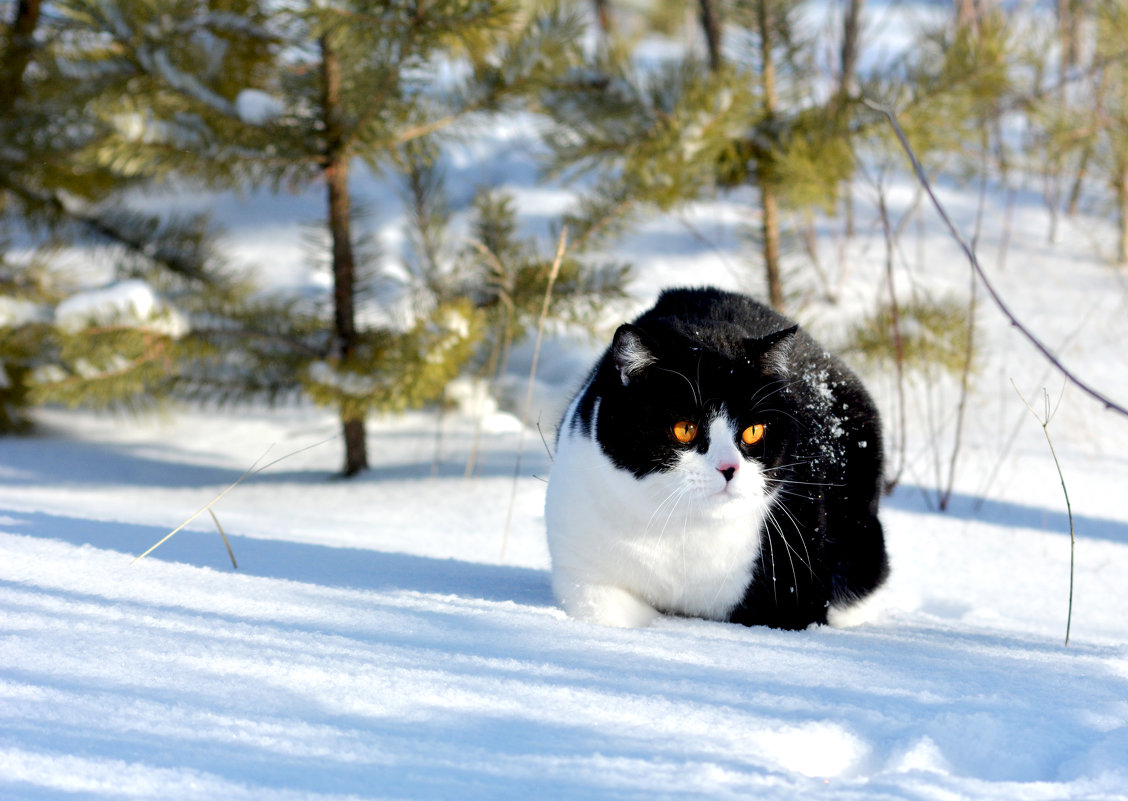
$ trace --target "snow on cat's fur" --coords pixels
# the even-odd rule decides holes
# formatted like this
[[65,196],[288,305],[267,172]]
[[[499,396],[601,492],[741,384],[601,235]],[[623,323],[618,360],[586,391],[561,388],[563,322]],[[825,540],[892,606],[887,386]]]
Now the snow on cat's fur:
[[856,377],[786,318],[744,296],[706,289],[665,291],[653,308],[620,330],[566,411],[559,430],[555,459],[546,497],[546,519],[555,593],[566,611],[573,617],[614,626],[642,626],[663,612],[791,628],[829,621],[872,592],[885,578],[887,567],[881,527],[876,516],[883,464],[877,411]]

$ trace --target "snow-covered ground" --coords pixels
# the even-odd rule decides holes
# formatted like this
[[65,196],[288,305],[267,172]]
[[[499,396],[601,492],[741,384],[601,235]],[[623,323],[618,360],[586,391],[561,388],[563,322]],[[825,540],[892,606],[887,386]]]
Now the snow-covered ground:
[[[783,632],[672,618],[638,631],[607,630],[568,620],[550,597],[541,507],[551,460],[537,433],[502,411],[483,418],[479,469],[463,477],[478,422],[469,412],[420,413],[371,422],[372,470],[355,481],[335,479],[340,453],[333,415],[311,408],[182,413],[140,421],[44,409],[37,436],[0,442],[0,798],[797,798],[1127,798],[1128,779],[1128,423],[1069,388],[1050,427],[1068,485],[1078,534],[1072,643],[1064,648],[1069,575],[1069,534],[1061,487],[1042,432],[1007,379],[1033,400],[1044,383],[1056,399],[1062,383],[990,306],[980,311],[984,347],[951,508],[937,513],[931,464],[950,446],[951,411],[937,411],[941,433],[929,435],[927,404],[945,402],[942,387],[915,382],[905,480],[883,507],[894,569],[881,614],[861,628]],[[1033,203],[1017,212],[1008,268],[994,275],[1017,309],[1080,373],[1123,401],[1128,394],[1124,276],[1099,263],[1086,235],[1044,245],[1044,213]],[[732,286],[739,242],[706,249],[678,220],[657,221],[622,246],[639,264],[639,303],[695,265],[695,277]],[[235,571],[207,513],[136,565],[130,561],[234,482],[261,456],[264,462],[299,451],[241,484],[214,506],[240,564]],[[546,350],[540,399],[559,402],[588,348],[556,341]],[[861,233],[844,288],[859,298],[876,297],[880,233]],[[923,241],[931,269],[915,280],[960,284],[967,268],[931,224]],[[890,378],[873,369],[865,374],[891,415]],[[807,311],[831,331],[834,312]],[[511,496],[515,507],[507,543],[504,528]],[[513,480],[517,447],[523,448],[521,475]]]
[[500,561],[518,434],[506,415],[489,419],[483,467],[473,479],[461,476],[474,431],[469,417],[437,418],[421,413],[372,425],[373,470],[357,481],[337,481],[335,442],[300,452],[241,485],[214,507],[240,563],[235,571],[207,515],[135,566],[130,561],[238,478],[271,442],[270,458],[322,441],[336,424],[317,409],[243,414],[184,413],[161,423],[125,426],[96,416],[45,411],[40,435],[0,446],[0,797],[15,798],[795,798],[808,792],[836,798],[1123,798],[1128,796],[1128,588],[1128,518],[1119,502],[1128,474],[1124,457],[1065,456],[1080,536],[1072,645],[1063,648],[1069,545],[1056,477],[1043,453],[1016,454],[1006,468],[1028,492],[1027,502],[989,498],[980,510],[963,496],[946,515],[926,511],[916,488],[903,487],[884,509],[894,568],[886,611],[858,629],[781,632],[676,618],[636,631],[608,630],[568,620],[551,600],[540,510],[549,459],[536,436],[528,436],[506,561]]
[[[609,630],[569,620],[551,598],[541,506],[552,459],[535,428],[522,433],[513,411],[420,413],[370,421],[370,471],[351,482],[334,477],[342,457],[333,414],[301,404],[276,410],[184,411],[141,420],[41,409],[35,436],[0,439],[0,798],[6,799],[799,799],[1128,799],[1128,421],[1069,387],[1049,427],[1068,489],[1078,538],[1071,644],[1064,646],[1070,570],[1069,526],[1062,489],[1043,431],[1014,388],[1040,410],[1043,386],[1056,405],[1064,382],[980,294],[979,358],[948,511],[935,510],[955,436],[955,380],[938,376],[910,377],[904,472],[882,512],[894,570],[875,619],[856,628],[783,632],[669,617],[644,630]],[[1012,215],[1002,190],[989,194],[978,249],[986,268],[1022,320],[1082,377],[1122,403],[1128,402],[1128,275],[1104,264],[1112,228],[1096,215],[1064,222],[1058,243],[1047,243],[1048,216],[1033,182],[1018,186]],[[637,265],[632,307],[642,307],[666,285],[703,282],[757,290],[738,230],[753,215],[753,200],[737,194],[670,217],[653,217],[615,251]],[[304,263],[302,223],[320,215],[320,197],[200,199],[229,224],[229,255],[285,291],[324,284]],[[819,226],[820,256],[839,303],[806,300],[793,313],[837,346],[848,324],[882,298],[885,249],[870,187],[858,185],[859,235],[846,243],[834,221]],[[452,156],[456,205],[465,207],[475,182],[505,181],[518,196],[525,231],[540,235],[572,197],[559,186],[536,186],[530,128],[514,118]],[[967,293],[968,265],[929,211],[902,235],[897,258],[899,287],[924,294]],[[551,442],[551,421],[597,345],[554,338],[544,350],[532,414]],[[239,562],[235,570],[207,512],[135,565],[132,560],[239,479],[252,464],[287,457],[241,483],[213,507]],[[895,443],[896,396],[891,370],[868,366],[862,373],[878,398]],[[963,231],[974,227],[976,194],[941,181],[942,195]],[[394,256],[403,228],[392,204],[379,206],[375,223]],[[904,179],[889,184],[889,207],[896,218],[912,205],[914,187]],[[515,397],[522,398],[527,349],[514,358]],[[387,187],[362,179],[360,193],[388,197]],[[463,475],[476,439],[482,444],[476,471]],[[791,286],[815,286],[809,271],[793,276]]]

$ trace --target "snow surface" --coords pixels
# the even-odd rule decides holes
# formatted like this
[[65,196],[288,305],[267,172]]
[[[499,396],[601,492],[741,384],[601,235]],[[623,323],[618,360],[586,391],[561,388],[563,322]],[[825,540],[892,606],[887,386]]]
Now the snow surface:
[[[1072,642],[1064,647],[1071,547],[1062,487],[1044,436],[1014,387],[1040,411],[1043,386],[1056,405],[1063,381],[991,305],[980,300],[980,353],[949,510],[936,511],[954,437],[956,381],[938,374],[909,377],[904,475],[882,510],[894,569],[874,620],[855,628],[783,632],[668,617],[640,631],[605,629],[569,620],[551,598],[541,504],[552,460],[535,429],[519,430],[529,346],[513,353],[512,396],[496,405],[460,383],[463,410],[375,419],[369,425],[371,470],[353,481],[333,477],[342,459],[334,415],[302,405],[273,410],[185,411],[142,421],[42,408],[34,437],[0,439],[0,799],[798,799],[1128,799],[1128,423],[1070,387],[1049,426],[1068,488],[1078,537]],[[1123,403],[1128,397],[1128,278],[1102,261],[1115,235],[1101,211],[1064,221],[1052,244],[1037,179],[990,191],[977,252],[1021,319],[1083,377]],[[663,286],[702,282],[760,292],[739,230],[754,217],[755,197],[736,192],[673,215],[652,217],[608,255],[637,265],[630,303],[608,312],[608,325],[651,301]],[[319,217],[322,199],[313,191],[289,196],[176,197],[177,208],[210,206],[229,227],[227,253],[281,291],[323,292],[326,276],[308,263],[301,223]],[[810,270],[788,278],[808,298],[793,313],[832,345],[883,297],[885,252],[872,186],[858,183],[858,236],[846,242],[838,220],[818,223],[820,259],[837,304],[818,302]],[[565,186],[537,184],[532,122],[515,115],[458,147],[446,160],[454,207],[463,214],[477,184],[503,182],[517,195],[523,233],[541,236],[574,195]],[[915,295],[967,294],[968,265],[929,211],[906,227],[897,256],[899,287]],[[533,411],[550,443],[552,422],[599,344],[553,336],[542,351]],[[133,559],[243,476],[248,466],[293,454],[246,480],[213,506],[240,562],[234,570],[207,512],[136,565]],[[147,316],[157,301],[142,285],[77,295],[75,309]],[[898,446],[895,385],[889,369],[862,369],[884,413],[891,457]],[[940,194],[963,231],[974,229],[977,192],[939,181]],[[394,204],[382,203],[371,219],[395,266],[404,220]],[[903,177],[887,184],[890,213],[899,220],[914,204],[915,186]],[[395,197],[390,185],[360,174],[354,187],[360,199]],[[908,31],[884,6],[878,24]],[[473,476],[463,476],[475,444],[481,449]]]
[[[481,472],[468,480],[460,474],[474,432],[471,418],[448,416],[439,443],[435,417],[418,413],[372,425],[373,470],[356,482],[334,480],[338,454],[331,442],[297,454],[243,484],[215,507],[240,563],[235,571],[206,515],[135,566],[129,561],[237,479],[271,441],[269,458],[320,442],[336,428],[330,415],[301,408],[239,415],[186,413],[166,422],[121,428],[98,416],[46,410],[38,438],[5,441],[0,448],[0,798],[797,798],[802,792],[837,798],[1124,798],[1128,782],[1128,647],[1124,645],[1128,522],[1115,504],[1078,504],[1080,540],[1073,644],[1061,645],[1069,544],[1054,494],[1041,503],[990,502],[977,514],[965,498],[949,514],[927,512],[913,487],[896,492],[884,510],[894,569],[883,616],[862,628],[782,632],[668,617],[642,631],[615,631],[568,620],[551,599],[540,511],[549,459],[542,447],[525,452],[506,564],[498,564],[517,435],[503,419],[493,421]],[[1128,476],[1123,459],[1094,462],[1092,472]]]
[[249,88],[240,91],[236,97],[234,105],[237,114],[243,121],[253,125],[261,125],[270,122],[283,114],[285,109],[283,103],[277,98],[263,91]]
[[163,305],[152,287],[145,281],[138,279],[128,279],[100,287],[78,292],[66,298],[55,307],[54,320],[56,326],[73,334],[89,324],[146,326],[176,336],[183,334],[188,323],[180,314],[170,312]]

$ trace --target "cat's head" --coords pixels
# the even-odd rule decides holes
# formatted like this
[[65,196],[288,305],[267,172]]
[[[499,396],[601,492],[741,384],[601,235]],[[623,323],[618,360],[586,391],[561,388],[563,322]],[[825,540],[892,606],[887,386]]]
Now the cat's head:
[[795,438],[794,417],[788,406],[789,360],[796,333],[794,325],[761,337],[741,337],[730,327],[685,329],[678,320],[649,320],[644,326],[624,324],[617,331],[599,375],[600,399],[596,436],[605,454],[617,467],[668,492],[682,491],[704,510],[737,512],[746,503],[764,503],[775,484],[772,471],[786,464]]

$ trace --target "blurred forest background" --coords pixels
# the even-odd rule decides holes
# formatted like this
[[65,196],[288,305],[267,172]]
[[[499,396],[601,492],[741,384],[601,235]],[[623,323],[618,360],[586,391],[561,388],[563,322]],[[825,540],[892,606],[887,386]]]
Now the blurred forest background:
[[[892,4],[851,0],[798,3],[781,0],[577,0],[573,2],[425,0],[21,0],[0,5],[0,435],[27,431],[36,404],[149,409],[171,400],[205,404],[311,399],[340,413],[347,476],[367,467],[364,421],[370,415],[444,403],[452,380],[469,376],[489,388],[506,371],[511,349],[540,323],[585,329],[627,289],[631,266],[606,256],[606,246],[645,218],[727,193],[746,193],[749,284],[783,312],[837,300],[838,279],[814,246],[816,227],[833,225],[845,242],[855,233],[859,186],[875,201],[887,239],[887,290],[849,335],[848,349],[902,372],[911,363],[928,363],[966,385],[975,368],[975,296],[910,296],[898,290],[894,257],[906,218],[892,219],[884,201],[891,178],[912,172],[880,108],[892,109],[926,169],[968,187],[1038,187],[1048,212],[1047,242],[1056,239],[1059,219],[1083,211],[1115,220],[1120,237],[1105,256],[1112,271],[1128,263],[1128,7],[1117,0],[937,3],[934,18],[894,59],[870,59],[868,33]],[[324,215],[307,230],[308,258],[327,276],[321,291],[282,292],[224,256],[222,220],[176,210],[178,193],[290,193],[312,189],[322,194]],[[469,209],[454,209],[441,155],[451,143],[468,143],[500,115],[528,115],[541,133],[543,179],[571,186],[575,200],[541,236],[520,229],[516,197],[492,185],[476,186]],[[370,198],[355,193],[357,172],[383,177],[406,221],[403,253],[390,253],[366,224]],[[73,254],[99,249],[99,270],[83,269]],[[679,46],[655,51],[655,37]]]

